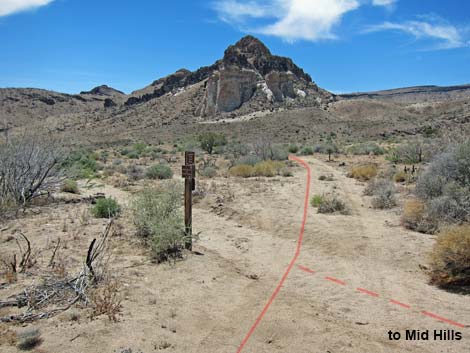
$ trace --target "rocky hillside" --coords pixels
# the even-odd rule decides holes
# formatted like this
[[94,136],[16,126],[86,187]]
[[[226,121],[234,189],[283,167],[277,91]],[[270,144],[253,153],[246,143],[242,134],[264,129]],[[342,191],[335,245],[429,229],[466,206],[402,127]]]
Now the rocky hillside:
[[444,101],[453,100],[470,99],[470,85],[462,85],[458,86],[449,86],[445,87],[435,86],[420,86],[403,88],[380,91],[345,94],[338,96],[339,98],[346,99],[365,99],[363,98],[386,100],[401,103],[439,102]]
[[181,94],[193,85],[204,83],[200,88],[200,96],[201,100],[196,102],[194,115],[200,117],[208,117],[220,114],[233,112],[241,108],[247,102],[255,103],[252,108],[261,110],[278,107],[287,102],[295,103],[300,106],[325,106],[333,100],[333,95],[326,91],[319,88],[303,70],[294,64],[291,59],[272,55],[268,48],[259,40],[251,36],[246,36],[234,45],[227,47],[223,57],[211,66],[203,67],[193,72],[182,68],[173,74],[154,82],[149,86],[143,89],[132,93],[131,97],[125,102],[126,106],[141,104],[168,94]]
[[124,143],[137,140],[156,141],[172,141],[207,130],[222,131],[232,138],[255,141],[262,136],[280,142],[299,142],[318,141],[327,135],[334,134],[345,141],[396,137],[447,130],[470,131],[470,86],[441,87],[427,86],[336,96],[318,87],[307,74],[290,59],[274,55],[262,42],[251,36],[247,36],[226,49],[222,58],[211,65],[192,71],[181,69],[170,75],[156,80],[149,85],[128,95],[105,85],[73,95],[32,88],[17,89],[11,88],[0,89],[0,132],[17,133],[26,128],[37,133],[43,131],[62,138],[64,142],[77,144]]

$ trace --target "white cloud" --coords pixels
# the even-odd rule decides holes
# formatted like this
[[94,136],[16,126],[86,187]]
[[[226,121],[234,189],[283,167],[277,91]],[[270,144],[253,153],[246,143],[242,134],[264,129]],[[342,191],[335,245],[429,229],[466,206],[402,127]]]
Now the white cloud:
[[462,31],[456,27],[452,25],[444,23],[438,24],[434,24],[423,21],[406,21],[408,22],[399,23],[385,22],[379,25],[369,27],[365,32],[374,32],[392,30],[403,32],[411,35],[418,39],[428,39],[437,40],[438,44],[432,48],[435,49],[450,49],[468,46],[468,42],[463,38]]
[[303,40],[316,41],[326,39],[335,39],[334,27],[340,23],[343,15],[360,7],[360,0],[281,0],[261,1],[219,0],[214,7],[218,11],[219,17],[225,21],[233,23],[243,23],[253,18],[262,19],[269,22],[265,25],[258,27],[251,28],[250,32],[267,34],[280,37],[288,41]]
[[18,12],[32,9],[46,5],[50,3],[55,0],[0,0],[0,16],[6,16]]
[[375,6],[390,6],[394,4],[397,0],[373,0],[372,3]]

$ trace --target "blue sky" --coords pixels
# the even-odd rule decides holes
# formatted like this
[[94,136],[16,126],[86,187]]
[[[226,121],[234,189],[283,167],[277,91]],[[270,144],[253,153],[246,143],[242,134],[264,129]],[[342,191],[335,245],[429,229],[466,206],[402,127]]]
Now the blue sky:
[[189,0],[166,1],[158,0],[0,0],[0,87],[38,87],[74,94],[104,83],[126,92],[144,87],[154,80],[184,67],[193,70],[212,63],[222,57],[225,48],[247,34],[258,36],[275,54],[290,57],[309,74],[320,86],[335,92],[365,91],[426,84],[447,85],[470,83],[470,1],[464,0],[216,0],[209,1]]

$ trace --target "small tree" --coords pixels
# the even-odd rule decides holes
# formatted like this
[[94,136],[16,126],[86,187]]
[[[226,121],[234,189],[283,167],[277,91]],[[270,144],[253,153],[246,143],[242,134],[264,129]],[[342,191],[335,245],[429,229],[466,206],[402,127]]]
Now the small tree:
[[25,135],[24,137],[11,139],[6,143],[0,146],[0,204],[11,202],[25,206],[33,199],[43,195],[48,194],[58,189],[62,181],[62,176],[59,167],[63,157],[62,150],[49,141],[45,141],[40,138]]
[[227,143],[225,135],[213,132],[207,132],[203,133],[198,136],[198,140],[202,149],[208,153],[211,154],[213,153],[214,147],[219,146],[223,146]]

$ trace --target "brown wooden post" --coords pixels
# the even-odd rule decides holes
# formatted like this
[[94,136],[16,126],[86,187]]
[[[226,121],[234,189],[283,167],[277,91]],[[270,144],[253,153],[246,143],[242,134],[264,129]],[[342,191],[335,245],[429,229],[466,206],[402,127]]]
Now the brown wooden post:
[[185,248],[192,251],[192,192],[195,187],[195,152],[185,152],[185,165],[182,166],[182,177],[185,178],[185,193],[184,197],[185,203],[185,230],[187,238]]

